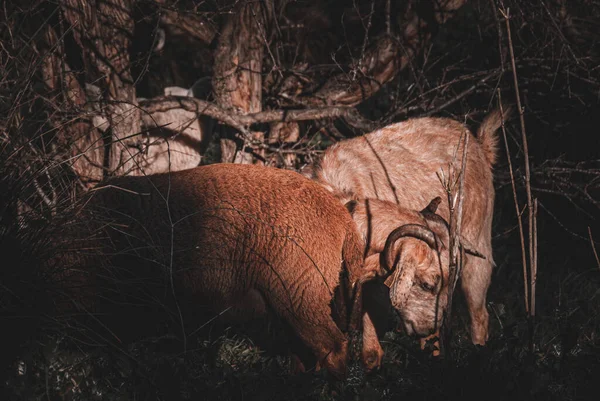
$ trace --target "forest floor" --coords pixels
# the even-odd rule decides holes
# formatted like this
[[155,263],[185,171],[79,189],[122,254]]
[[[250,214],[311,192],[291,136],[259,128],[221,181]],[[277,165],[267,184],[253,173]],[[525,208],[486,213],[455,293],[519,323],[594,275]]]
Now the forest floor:
[[173,337],[151,338],[135,342],[125,347],[99,346],[92,347],[73,342],[60,330],[37,338],[14,362],[9,369],[3,399],[8,400],[219,400],[323,400],[345,399],[366,400],[390,400],[408,397],[412,400],[452,400],[478,398],[489,400],[596,400],[597,381],[600,376],[600,342],[594,332],[586,333],[587,326],[576,319],[577,311],[571,313],[571,317],[553,315],[539,316],[536,325],[536,349],[532,355],[528,350],[528,326],[525,319],[513,316],[507,308],[514,294],[492,290],[490,298],[495,300],[489,303],[491,335],[488,345],[481,347],[472,345],[469,338],[464,302],[459,298],[455,320],[451,357],[439,359],[420,349],[417,341],[395,332],[388,332],[381,340],[385,355],[382,368],[358,381],[356,377],[341,383],[332,382],[324,371],[290,374],[290,360],[284,353],[273,354],[255,345],[246,334],[252,327],[241,330],[233,326],[214,333],[210,330],[188,338],[187,352],[182,353],[182,344]]

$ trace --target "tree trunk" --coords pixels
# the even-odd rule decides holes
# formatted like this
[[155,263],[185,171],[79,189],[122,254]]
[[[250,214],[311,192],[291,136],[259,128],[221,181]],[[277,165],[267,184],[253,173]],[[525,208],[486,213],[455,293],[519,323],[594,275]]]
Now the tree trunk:
[[[236,8],[235,12],[227,20],[219,38],[218,46],[215,52],[214,64],[213,87],[216,103],[223,108],[242,114],[256,113],[262,111],[262,64],[266,43],[268,37],[267,28],[273,8],[272,1],[241,2]],[[235,162],[252,164],[252,154],[244,153],[244,149],[251,145],[252,139],[262,140],[265,133],[257,132],[252,132],[253,139],[245,137],[242,152],[235,156]]]
[[86,96],[75,75],[65,61],[64,46],[58,39],[57,34],[51,26],[47,25],[44,32],[43,39],[37,48],[44,57],[41,68],[42,78],[48,92],[47,99],[55,99],[58,104],[52,105],[79,117],[74,120],[70,119],[65,122],[63,117],[53,113],[50,117],[50,123],[57,131],[58,142],[64,149],[68,149],[67,157],[72,158],[70,165],[85,185],[91,186],[103,179],[104,145],[102,135],[94,126],[90,120],[85,118],[84,110],[86,102]]
[[143,139],[139,137],[141,121],[130,66],[129,50],[134,27],[131,10],[135,0],[62,0],[62,6],[65,18],[72,25],[75,38],[81,47],[87,75],[86,80],[100,87],[103,95],[103,111],[109,123],[112,137],[109,159],[109,170],[115,174],[142,174],[135,166],[141,157],[135,148],[135,144]]

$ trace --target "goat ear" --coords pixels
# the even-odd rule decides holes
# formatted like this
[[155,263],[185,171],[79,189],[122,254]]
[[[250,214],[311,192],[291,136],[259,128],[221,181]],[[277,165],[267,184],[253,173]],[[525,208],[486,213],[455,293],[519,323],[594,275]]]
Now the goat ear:
[[384,284],[386,287],[391,288],[393,284],[394,280],[394,274],[391,274],[385,279]]
[[439,238],[442,242],[442,248],[445,248],[449,242],[449,225],[447,221],[442,217],[436,213],[438,207],[441,202],[441,197],[438,196],[431,201],[427,207],[420,212],[427,222],[428,227],[435,231]]
[[355,211],[358,204],[359,203],[355,200],[351,200],[346,203],[345,206],[349,213],[353,216]]
[[305,177],[310,179],[314,178],[316,171],[315,166],[311,164],[307,164],[307,165],[300,169],[299,173]]
[[460,238],[460,242],[466,253],[475,256],[479,258],[486,259],[485,255],[481,254],[469,241],[464,238]]
[[421,209],[421,213],[436,213],[438,207],[442,200],[439,196],[431,200],[427,207],[425,207],[422,211]]

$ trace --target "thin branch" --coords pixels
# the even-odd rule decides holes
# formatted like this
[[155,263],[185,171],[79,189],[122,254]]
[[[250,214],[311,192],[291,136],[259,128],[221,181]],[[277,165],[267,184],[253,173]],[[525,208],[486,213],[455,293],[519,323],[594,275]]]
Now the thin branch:
[[536,294],[537,274],[537,264],[538,260],[537,247],[537,222],[538,204],[538,198],[534,199],[533,218],[533,253],[531,271],[531,315],[535,316],[536,299],[535,294]]
[[500,71],[494,70],[489,74],[479,80],[470,87],[464,90],[458,94],[441,105],[433,109],[424,114],[424,116],[430,116],[436,114],[460,100],[468,95],[484,84],[490,79],[498,75]]
[[[374,15],[375,3],[373,0],[371,3],[371,8],[370,12],[368,16],[368,21],[366,26],[363,25],[365,32],[365,37],[364,35],[360,59],[358,63],[358,67],[364,64],[365,60],[365,53],[367,46],[369,38],[369,32],[371,28],[372,22],[372,16]],[[352,71],[352,79],[356,79],[356,74],[359,72],[357,68]]]
[[206,44],[210,44],[216,35],[217,31],[211,22],[201,16],[191,13],[185,13],[180,10],[174,10],[164,7],[160,7],[160,24],[165,27],[170,34],[176,36],[184,36],[188,38],[193,38]]
[[517,194],[516,186],[513,169],[506,133],[504,118],[504,112],[502,104],[501,91],[497,90],[502,123],[501,126],[505,147],[509,169],[514,202],[518,223],[520,237],[522,256],[523,277],[524,283],[524,297],[526,314],[529,315],[529,299],[527,266],[527,262],[525,242],[524,232]]
[[387,35],[391,35],[391,20],[390,16],[391,12],[391,2],[390,0],[386,0],[386,8],[385,12],[386,20],[386,31]]
[[450,217],[450,229],[449,266],[449,276],[448,299],[444,317],[443,346],[445,355],[448,355],[450,349],[452,309],[453,297],[455,289],[461,273],[466,249],[460,246],[460,236],[462,221],[464,197],[464,183],[466,174],[468,146],[470,133],[466,131],[461,136],[457,145],[457,153],[462,141],[463,145],[462,159],[460,170],[456,171],[454,161],[449,167],[447,181],[445,178],[442,169],[441,176],[442,184],[447,192]]
[[530,351],[532,352],[534,348],[533,337],[533,320],[535,316],[535,309],[534,311],[535,300],[533,299],[535,291],[534,272],[535,267],[534,244],[534,214],[530,180],[530,170],[529,161],[528,144],[525,126],[524,113],[524,109],[521,102],[513,44],[510,23],[510,9],[500,10],[505,20],[512,68],[515,94],[520,120],[520,124],[524,155],[525,175],[525,186],[527,198],[528,212],[529,265],[530,271],[530,283],[531,287],[530,295],[532,298],[530,302],[530,320],[529,318]]
[[[454,206],[456,209],[455,223],[451,233],[453,239],[452,244],[454,256],[458,258],[460,242],[460,237],[463,213],[464,195],[464,184],[467,166],[467,158],[469,139],[470,136],[468,132],[464,132],[463,153],[462,158],[458,191],[455,195]],[[457,269],[452,287],[452,291],[453,293],[460,275],[460,265],[454,261],[455,265]]]
[[178,108],[208,116],[237,129],[245,135],[250,135],[248,127],[254,124],[276,122],[284,122],[313,120],[337,118],[343,118],[351,125],[367,130],[374,130],[378,126],[364,118],[352,107],[328,107],[309,109],[281,110],[272,110],[247,114],[236,114],[213,103],[194,98],[187,97],[165,96],[140,101],[140,105],[146,113],[151,113]]
[[496,11],[495,0],[490,0],[494,18],[496,22],[498,34],[498,49],[500,57],[500,64],[502,72],[504,72],[505,64],[505,50],[502,45],[503,43],[502,30],[501,21],[498,17]]
[[600,259],[596,250],[592,235],[591,230],[591,229],[588,225],[588,232],[591,246],[597,263],[599,268],[600,268]]
[[[333,76],[317,91],[311,95],[288,99],[295,103],[311,107],[322,105],[332,105],[355,106],[377,93],[384,85],[394,79],[399,72],[410,66],[419,51],[428,45],[431,41],[434,25],[442,25],[450,18],[465,4],[466,0],[453,0],[442,2],[433,2],[425,7],[426,11],[416,7],[410,7],[403,19],[405,23],[401,35],[403,41],[398,41],[391,35],[385,34],[365,49],[362,54],[362,62],[359,67],[359,74],[353,79],[344,71],[337,75]],[[419,14],[432,12],[433,20]]]

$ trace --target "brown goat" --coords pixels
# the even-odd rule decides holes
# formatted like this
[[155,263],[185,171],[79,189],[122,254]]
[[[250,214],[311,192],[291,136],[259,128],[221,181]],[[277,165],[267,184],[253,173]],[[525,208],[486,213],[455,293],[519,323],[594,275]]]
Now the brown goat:
[[[348,357],[348,338],[343,332],[350,323],[352,329],[359,325],[361,312],[348,324],[353,288],[359,288],[367,278],[363,269],[363,243],[352,218],[339,202],[318,184],[294,172],[251,165],[217,164],[176,172],[140,177],[121,177],[113,179],[93,190],[83,209],[85,218],[102,223],[100,234],[109,239],[102,248],[102,254],[133,255],[145,261],[141,273],[135,272],[132,278],[141,281],[148,271],[158,266],[156,276],[163,277],[162,285],[192,307],[206,305],[216,313],[227,310],[243,317],[264,315],[270,311],[287,323],[298,337],[312,352],[319,362],[337,377],[345,376]],[[93,287],[98,276],[115,274],[114,270],[91,274],[83,280]],[[375,347],[374,353],[381,352],[376,336],[374,342],[365,342]],[[360,303],[358,294],[354,299]]]
[[[365,264],[379,266],[380,274],[386,274],[385,267],[393,271],[386,281],[390,288],[390,295],[393,306],[400,313],[406,333],[424,336],[439,330],[442,316],[447,304],[448,264],[448,235],[445,223],[435,212],[438,203],[433,202],[430,208],[418,213],[437,197],[442,198],[439,213],[447,222],[449,218],[447,195],[437,174],[443,169],[447,172],[451,163],[459,167],[462,148],[461,136],[469,131],[467,127],[456,121],[444,118],[418,118],[391,125],[360,137],[338,143],[327,149],[319,164],[306,174],[329,190],[344,203],[354,199],[380,201],[364,202],[356,207],[354,213],[370,251]],[[471,316],[471,336],[474,344],[484,344],[488,337],[488,313],[486,307],[486,295],[490,282],[493,263],[491,237],[494,197],[492,167],[496,160],[497,130],[501,124],[501,114],[496,111],[487,116],[479,128],[476,140],[469,141],[464,189],[464,212],[460,236],[486,258],[467,255],[461,282]],[[380,266],[378,253],[384,251],[387,236],[396,229],[395,240],[387,244],[400,252],[389,251],[389,266]],[[440,250],[441,264],[435,251]]]

